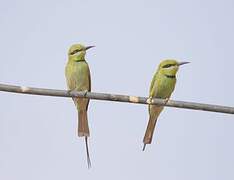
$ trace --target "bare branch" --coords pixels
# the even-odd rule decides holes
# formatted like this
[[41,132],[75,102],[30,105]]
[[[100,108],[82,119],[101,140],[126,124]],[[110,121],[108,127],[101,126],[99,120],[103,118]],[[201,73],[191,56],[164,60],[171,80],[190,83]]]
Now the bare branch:
[[218,105],[206,104],[191,102],[178,101],[170,100],[167,102],[163,99],[159,99],[153,98],[151,102],[150,103],[149,98],[145,97],[131,96],[125,95],[109,94],[105,93],[87,92],[88,93],[75,91],[70,92],[65,90],[47,89],[29,87],[19,86],[8,85],[4,84],[0,84],[0,91],[4,91],[9,92],[26,94],[37,95],[49,96],[66,97],[82,97],[86,98],[99,100],[114,101],[132,103],[145,104],[149,104],[149,103],[162,106],[181,108],[206,111],[217,112],[230,114],[234,114],[234,107],[222,106]]

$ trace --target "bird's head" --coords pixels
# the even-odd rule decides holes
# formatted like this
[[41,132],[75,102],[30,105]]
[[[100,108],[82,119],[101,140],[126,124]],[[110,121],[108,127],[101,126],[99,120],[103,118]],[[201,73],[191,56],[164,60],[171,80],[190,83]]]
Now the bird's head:
[[69,59],[76,61],[78,61],[85,60],[86,50],[87,50],[96,46],[87,46],[87,47],[83,45],[79,44],[75,44],[71,46],[68,52]]
[[165,60],[163,60],[160,64],[158,68],[159,73],[160,73],[167,76],[172,76],[170,77],[176,76],[176,74],[179,68],[179,66],[189,63],[190,62],[179,62],[175,60],[169,59]]

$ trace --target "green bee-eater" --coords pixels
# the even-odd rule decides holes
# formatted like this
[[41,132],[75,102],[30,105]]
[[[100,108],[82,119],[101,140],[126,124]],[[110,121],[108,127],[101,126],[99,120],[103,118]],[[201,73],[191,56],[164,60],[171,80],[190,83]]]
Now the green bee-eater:
[[[151,82],[149,96],[150,99],[155,98],[160,98],[168,100],[174,90],[176,82],[176,75],[180,65],[186,64],[190,62],[178,62],[175,60],[168,59],[170,60],[165,60],[160,63],[156,72],[153,77],[152,81]],[[157,120],[157,119],[164,107],[163,106],[149,105],[148,109],[149,113],[149,119],[143,142],[144,143],[143,150],[143,152],[147,144],[151,144],[155,127]]]
[[[95,46],[88,46],[86,47],[80,44],[75,44],[70,47],[68,54],[68,61],[66,65],[65,72],[65,73],[68,89],[72,91],[74,90],[77,91],[85,91],[83,92],[91,91],[91,80],[89,67],[85,59],[86,52],[85,51]],[[87,112],[89,103],[89,99],[83,98],[73,98],[73,100],[76,106],[78,113],[78,136],[81,137],[85,137],[86,150],[87,156],[88,168],[89,166],[90,168],[91,164],[89,153],[88,144],[87,139],[90,135],[87,116]]]

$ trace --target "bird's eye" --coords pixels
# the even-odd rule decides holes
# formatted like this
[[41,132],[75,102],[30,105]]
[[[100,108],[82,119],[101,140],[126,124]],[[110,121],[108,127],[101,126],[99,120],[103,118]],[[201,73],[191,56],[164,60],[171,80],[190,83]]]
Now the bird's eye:
[[168,68],[172,66],[175,66],[175,64],[167,64],[162,67],[163,68]]
[[77,49],[73,51],[69,54],[72,55],[73,55],[82,50]]

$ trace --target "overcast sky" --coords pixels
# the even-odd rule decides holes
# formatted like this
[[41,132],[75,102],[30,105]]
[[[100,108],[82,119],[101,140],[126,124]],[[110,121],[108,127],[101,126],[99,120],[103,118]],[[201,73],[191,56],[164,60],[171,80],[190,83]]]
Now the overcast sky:
[[[45,0],[35,1],[23,0],[19,1],[13,0],[6,1],[0,0],[0,48],[1,52],[0,83],[47,88],[66,89],[66,84],[64,74],[68,48],[75,43],[80,43],[97,46],[87,52],[87,59],[91,70],[93,91],[143,96],[147,96],[151,79],[157,67],[161,60],[168,58],[192,62],[179,70],[177,86],[171,99],[234,106],[233,94],[234,90],[233,80],[234,54],[234,1],[228,0],[219,1],[215,0],[182,0],[176,1],[162,0],[102,1],[80,0]],[[103,101],[91,101],[89,109],[89,118],[91,135],[90,142],[90,151],[92,163],[92,169],[87,169],[84,140],[76,137],[77,121],[77,114],[72,100],[68,98],[33,96],[0,92],[0,180],[54,180],[102,179],[125,180],[132,179],[136,180],[149,179],[172,180],[217,180],[221,179],[234,180],[234,116],[223,114],[172,108],[165,108],[158,121],[152,144],[147,146],[146,152],[142,152],[142,140],[148,120],[147,106]]]

